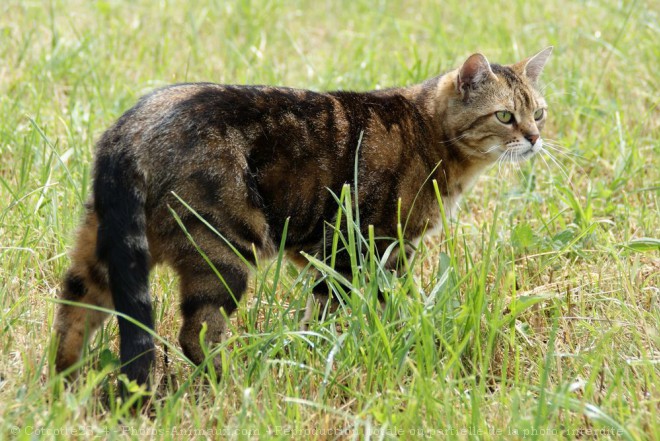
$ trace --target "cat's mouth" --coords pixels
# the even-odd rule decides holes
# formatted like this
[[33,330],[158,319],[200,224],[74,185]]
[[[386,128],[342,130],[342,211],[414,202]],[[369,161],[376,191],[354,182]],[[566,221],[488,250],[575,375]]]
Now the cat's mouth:
[[540,140],[533,145],[526,149],[518,148],[505,150],[500,156],[501,161],[515,162],[519,162],[527,160],[542,150],[542,144]]
[[536,154],[541,149],[536,149],[532,146],[527,150],[520,154],[521,158],[526,159],[527,159]]

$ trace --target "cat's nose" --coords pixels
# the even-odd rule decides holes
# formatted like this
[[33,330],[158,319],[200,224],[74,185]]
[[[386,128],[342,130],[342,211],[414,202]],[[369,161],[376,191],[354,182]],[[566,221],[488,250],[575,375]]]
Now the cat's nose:
[[526,136],[525,134],[525,139],[526,139],[533,145],[535,145],[536,141],[539,139],[539,135],[537,134],[527,134]]

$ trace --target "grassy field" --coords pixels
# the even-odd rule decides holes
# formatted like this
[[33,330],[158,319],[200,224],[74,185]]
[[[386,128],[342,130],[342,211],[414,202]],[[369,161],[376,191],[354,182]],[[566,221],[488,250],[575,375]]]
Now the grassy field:
[[[202,7],[182,0],[144,1],[2,1],[0,11],[0,439],[66,438],[203,439],[207,436],[236,439],[517,439],[660,439],[660,81],[660,5],[657,0],[556,2],[464,1],[210,1]],[[117,327],[114,319],[90,342],[80,383],[68,390],[52,370],[51,335],[59,281],[68,264],[67,255],[89,188],[94,139],[142,94],[160,85],[186,81],[275,84],[309,88],[362,90],[414,83],[459,65],[471,52],[482,51],[492,62],[512,63],[549,45],[556,47],[543,76],[550,108],[545,133],[549,153],[523,165],[490,169],[464,201],[459,215],[442,236],[427,240],[402,279],[383,278],[369,249],[369,238],[352,238],[365,251],[346,297],[346,309],[300,333],[295,311],[303,307],[312,281],[310,268],[326,265],[315,261],[302,270],[281,259],[260,263],[222,352],[225,370],[216,385],[179,356],[178,344],[177,280],[164,268],[151,279],[160,341],[158,375],[164,385],[149,414],[134,415],[114,399],[117,381]],[[386,286],[391,298],[382,315],[373,304],[375,283]]]

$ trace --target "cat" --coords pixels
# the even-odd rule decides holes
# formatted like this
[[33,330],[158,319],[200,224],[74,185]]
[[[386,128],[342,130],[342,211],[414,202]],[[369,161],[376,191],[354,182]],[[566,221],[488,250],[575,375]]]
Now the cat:
[[[148,284],[149,271],[158,263],[168,263],[180,276],[180,307],[183,317],[179,340],[184,354],[197,365],[205,360],[199,334],[206,322],[206,343],[212,347],[221,341],[225,325],[221,308],[228,317],[235,309],[248,284],[248,267],[231,247],[250,261],[275,254],[287,221],[286,249],[291,260],[305,264],[301,251],[322,257],[330,225],[334,223],[338,207],[335,197],[345,184],[354,184],[357,166],[357,186],[361,226],[372,225],[377,237],[396,237],[399,219],[408,219],[404,238],[413,241],[442,222],[432,181],[437,181],[447,211],[454,212],[460,197],[485,168],[499,160],[524,161],[542,150],[541,131],[547,118],[547,106],[537,82],[553,47],[549,47],[514,65],[490,64],[482,54],[473,54],[457,69],[412,86],[360,93],[344,91],[322,93],[281,87],[220,85],[211,83],[180,84],[162,88],[143,97],[100,137],[96,149],[92,192],[62,286],[55,324],[57,343],[55,369],[73,378],[85,339],[102,325],[107,313],[66,302],[76,302],[118,311],[121,372],[138,383],[149,386],[155,359],[155,345],[150,333],[126,319],[125,315],[150,328],[154,326]],[[350,262],[346,252],[335,255],[337,272],[351,275]],[[321,303],[328,301],[329,289],[320,282],[313,291]],[[181,203],[182,199],[230,242],[231,246]],[[381,254],[390,243],[380,240],[378,250]],[[176,212],[191,241],[169,209]],[[210,261],[221,276],[221,280],[205,258]]]

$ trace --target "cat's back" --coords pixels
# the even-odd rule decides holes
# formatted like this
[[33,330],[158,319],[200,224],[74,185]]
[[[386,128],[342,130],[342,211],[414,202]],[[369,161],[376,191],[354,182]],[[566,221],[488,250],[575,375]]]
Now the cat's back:
[[120,151],[129,151],[139,157],[148,155],[150,159],[167,159],[174,160],[197,155],[207,155],[215,149],[226,147],[239,150],[248,156],[252,147],[265,143],[274,146],[289,143],[293,140],[312,141],[328,140],[330,133],[334,141],[341,134],[344,122],[339,114],[342,109],[337,98],[329,94],[285,87],[228,85],[209,83],[181,83],[157,89],[139,99],[135,106],[122,115],[117,121],[101,138],[97,146],[99,155]]

